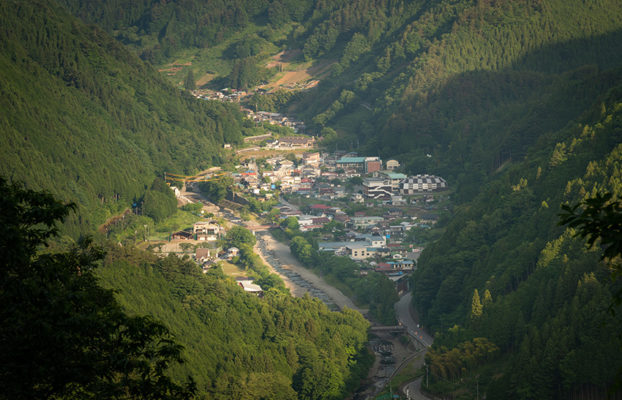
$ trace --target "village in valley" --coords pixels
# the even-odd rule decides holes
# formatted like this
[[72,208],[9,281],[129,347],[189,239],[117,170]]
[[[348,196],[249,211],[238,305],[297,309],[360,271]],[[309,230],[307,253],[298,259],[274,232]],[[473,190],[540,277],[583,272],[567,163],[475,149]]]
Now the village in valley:
[[[199,183],[187,183],[185,194],[172,186],[181,202],[195,201],[204,204],[201,214],[215,217],[202,219],[186,229],[170,233],[170,244],[159,247],[164,251],[183,248],[180,254],[188,254],[187,249],[195,249],[192,256],[206,271],[223,261],[234,263],[240,249],[221,247],[227,230],[236,225],[248,227],[255,233],[262,229],[282,229],[293,224],[301,233],[310,232],[316,237],[318,251],[348,257],[360,264],[360,274],[364,275],[373,270],[385,275],[394,282],[398,293],[408,290],[408,276],[416,267],[416,263],[427,237],[443,213],[447,211],[449,193],[446,181],[441,177],[423,174],[410,176],[400,172],[400,163],[393,159],[385,161],[376,156],[369,156],[348,152],[322,152],[317,149],[316,138],[308,136],[287,136],[274,139],[268,134],[246,140],[246,144],[261,140],[266,156],[239,157],[245,160],[235,166],[235,172],[219,172],[218,176],[227,175],[233,183],[229,197],[217,206],[200,196]],[[245,276],[238,276],[239,284],[247,291],[261,295],[261,288]],[[247,211],[251,202],[266,206],[250,220]]]
[[[234,225],[249,227],[255,235],[259,230],[281,230],[293,224],[298,232],[312,234],[318,251],[351,258],[359,264],[361,276],[375,270],[392,280],[398,293],[405,293],[408,289],[408,277],[416,268],[418,258],[424,245],[430,240],[440,216],[448,211],[450,189],[442,177],[427,174],[405,175],[399,161],[394,159],[384,160],[377,156],[343,151],[320,151],[320,139],[305,134],[305,123],[277,112],[254,111],[243,105],[252,94],[266,95],[265,89],[248,92],[226,88],[218,91],[196,90],[192,93],[198,99],[237,103],[247,118],[258,126],[268,127],[263,134],[244,137],[242,147],[224,143],[224,151],[230,151],[240,163],[231,171],[221,171],[218,167],[198,180],[196,175],[184,183],[184,193],[172,185],[180,205],[188,202],[203,205],[201,216],[212,216],[182,230],[169,233],[169,242],[155,247],[161,254],[176,253],[181,256],[193,249],[192,258],[207,272],[216,265],[225,266],[236,263],[240,256],[237,247],[223,247],[226,231]],[[232,183],[226,199],[214,203],[201,193],[200,180],[210,181],[222,176],[230,177]],[[235,277],[244,290],[260,295],[263,289],[243,273],[226,267],[225,273]],[[291,133],[284,135],[271,131],[271,125]],[[278,260],[272,260],[271,268],[277,268]],[[288,269],[277,271],[283,277]],[[255,213],[250,221],[249,208]]]

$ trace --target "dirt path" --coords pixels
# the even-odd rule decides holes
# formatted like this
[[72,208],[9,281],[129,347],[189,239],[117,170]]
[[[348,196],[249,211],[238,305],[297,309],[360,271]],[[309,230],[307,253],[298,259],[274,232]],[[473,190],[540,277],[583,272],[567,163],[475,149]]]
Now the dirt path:
[[[326,293],[340,309],[347,307],[364,314],[369,310],[361,309],[355,306],[353,302],[340,291],[327,283],[320,277],[301,265],[299,261],[295,259],[286,245],[277,241],[270,234],[265,234],[261,237],[264,242],[266,250],[273,253],[275,258],[281,262],[283,268],[293,270],[309,283]],[[292,295],[299,296],[301,292],[303,296],[306,291],[298,290],[298,295],[296,291],[292,291]]]

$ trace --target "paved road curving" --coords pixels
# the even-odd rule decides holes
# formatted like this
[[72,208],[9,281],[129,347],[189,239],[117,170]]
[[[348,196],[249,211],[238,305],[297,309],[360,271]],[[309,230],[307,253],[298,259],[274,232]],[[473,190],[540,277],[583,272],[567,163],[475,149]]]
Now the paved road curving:
[[433,337],[427,333],[421,328],[419,323],[415,318],[412,312],[412,293],[408,292],[403,296],[400,299],[395,305],[396,315],[398,319],[408,330],[409,334],[417,339],[422,344],[426,347],[432,346],[433,341]]
[[[420,367],[424,365],[424,357],[428,347],[432,345],[433,341],[433,337],[423,330],[420,326],[419,322],[413,312],[412,305],[412,294],[409,292],[401,297],[395,306],[397,317],[401,324],[406,327],[411,337],[413,337],[423,346],[422,355],[417,361],[416,366]],[[430,399],[421,393],[421,383],[423,378],[419,378],[404,385],[402,390],[409,400],[428,400]]]

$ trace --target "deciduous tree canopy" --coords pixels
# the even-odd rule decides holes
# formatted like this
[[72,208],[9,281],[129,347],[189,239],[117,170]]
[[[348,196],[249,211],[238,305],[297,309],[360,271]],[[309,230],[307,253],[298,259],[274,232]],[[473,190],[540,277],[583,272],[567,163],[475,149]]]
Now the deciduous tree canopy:
[[113,292],[99,286],[93,272],[104,254],[87,239],[79,246],[64,252],[43,251],[42,246],[53,239],[57,226],[74,207],[61,204],[50,195],[29,190],[0,178],[1,205],[0,262],[0,301],[3,305],[0,315],[0,398],[10,399],[57,398],[85,398],[168,399],[191,398],[194,391],[192,383],[184,387],[172,381],[166,374],[169,365],[180,362],[182,347],[175,343],[165,326],[149,317],[127,315],[114,299]]

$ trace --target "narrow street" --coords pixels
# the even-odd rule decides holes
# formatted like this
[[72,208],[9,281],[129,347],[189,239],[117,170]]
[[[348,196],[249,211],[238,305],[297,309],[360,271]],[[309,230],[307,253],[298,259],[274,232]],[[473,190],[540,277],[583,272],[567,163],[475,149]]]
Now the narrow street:
[[419,341],[423,346],[428,347],[432,345],[433,341],[433,337],[424,331],[420,326],[419,322],[415,320],[411,307],[412,299],[412,293],[409,292],[402,296],[395,306],[396,314],[399,322],[407,328],[409,335]]
[[[427,349],[433,342],[433,337],[423,330],[420,325],[419,321],[415,318],[413,310],[411,306],[412,302],[412,293],[410,292],[401,297],[399,301],[395,304],[396,315],[400,324],[406,327],[410,337],[421,344],[422,348],[419,352],[420,355],[414,365],[418,368],[424,366],[424,360]],[[421,385],[422,381],[426,377],[421,377],[408,383],[402,387],[402,393],[410,400],[427,400],[430,399],[421,393]]]

